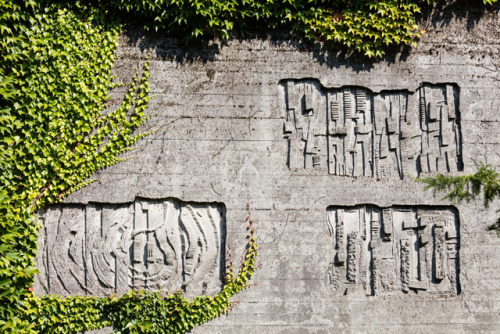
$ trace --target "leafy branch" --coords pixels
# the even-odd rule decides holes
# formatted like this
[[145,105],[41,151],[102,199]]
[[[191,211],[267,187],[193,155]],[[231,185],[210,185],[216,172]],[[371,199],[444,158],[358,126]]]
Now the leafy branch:
[[[446,176],[440,173],[437,177],[418,178],[417,180],[426,184],[424,190],[433,189],[434,195],[438,192],[448,192],[441,200],[449,200],[453,202],[459,202],[464,201],[468,202],[475,199],[482,194],[484,205],[487,209],[490,203],[496,198],[500,196],[500,175],[493,166],[481,164],[477,169],[477,171],[473,174],[457,176]],[[500,217],[496,222],[488,227],[489,230],[495,230],[500,234]]]

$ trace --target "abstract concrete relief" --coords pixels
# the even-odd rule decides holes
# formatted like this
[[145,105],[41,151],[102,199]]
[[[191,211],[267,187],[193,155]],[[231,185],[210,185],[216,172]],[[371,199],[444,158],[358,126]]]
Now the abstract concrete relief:
[[150,290],[175,291],[182,289],[189,294],[210,294],[218,292],[221,287],[221,276],[224,269],[225,241],[225,230],[224,207],[219,204],[195,204],[172,200],[146,200],[138,199],[134,203],[114,205],[100,204],[90,204],[85,206],[71,205],[63,205],[52,207],[40,214],[39,218],[44,226],[40,232],[37,262],[40,273],[36,278],[35,291],[39,294],[84,295],[94,295],[123,294],[129,290],[138,288]]
[[288,80],[283,83],[285,94],[286,113],[284,127],[284,135],[288,142],[288,168],[310,168],[327,169],[331,175],[366,176],[381,178],[400,178],[409,175],[452,172],[462,170],[461,145],[458,103],[459,101],[458,88],[452,84],[424,84],[414,94],[404,90],[373,93],[366,88],[356,87],[336,89],[325,89],[318,82],[303,80]]
[[402,293],[415,293],[427,295],[455,295],[460,293],[458,251],[459,253],[458,216],[454,208],[403,207],[380,208],[373,206],[355,206],[353,207],[331,207],[328,211],[328,229],[332,241],[331,260],[327,274],[327,284],[338,294],[358,293],[365,295],[390,295]]

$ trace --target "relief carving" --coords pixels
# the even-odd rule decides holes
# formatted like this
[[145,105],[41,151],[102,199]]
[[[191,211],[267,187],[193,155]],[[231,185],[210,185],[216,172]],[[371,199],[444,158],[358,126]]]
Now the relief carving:
[[313,81],[301,80],[286,80],[284,84],[286,111],[284,127],[284,136],[288,141],[288,168],[310,168],[327,169],[330,174],[349,176],[365,176],[381,178],[402,178],[408,175],[417,176],[423,174],[454,172],[462,169],[461,148],[458,102],[459,97],[457,87],[452,84],[423,84],[414,94],[407,91],[386,91],[375,93],[360,87],[352,87],[336,89],[328,89]]
[[[460,293],[458,278],[459,266],[458,258],[459,242],[458,233],[459,227],[457,211],[453,208],[405,207],[380,208],[373,206],[356,206],[352,207],[331,207],[328,211],[328,224],[332,245],[331,261],[327,275],[327,281],[331,289],[341,295],[359,291],[365,295],[392,295],[400,293],[414,293],[432,295],[456,295]],[[362,234],[362,230],[367,230],[371,233]]]
[[192,204],[174,200],[146,200],[138,199],[134,203],[114,205],[101,204],[77,205],[61,205],[49,208],[38,216],[44,226],[40,233],[37,263],[40,273],[36,277],[35,292],[39,294],[84,295],[96,295],[123,294],[132,289],[175,291],[182,289],[189,294],[211,294],[220,291],[224,266],[225,242],[225,231],[224,208],[219,204]]

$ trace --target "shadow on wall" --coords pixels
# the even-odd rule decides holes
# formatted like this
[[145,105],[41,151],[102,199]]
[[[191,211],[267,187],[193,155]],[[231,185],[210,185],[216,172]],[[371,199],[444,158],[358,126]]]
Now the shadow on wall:
[[432,27],[436,28],[448,26],[453,21],[457,21],[466,22],[467,31],[471,31],[479,22],[485,13],[485,10],[496,15],[500,9],[500,4],[491,5],[486,9],[483,1],[463,0],[455,0],[457,1],[436,2],[422,8],[422,16],[419,23],[426,28]]
[[[216,56],[224,46],[228,45],[228,41],[216,41],[209,39],[199,39],[186,44],[176,36],[163,32],[159,33],[151,32],[146,32],[139,26],[130,25],[125,32],[129,46],[138,46],[143,52],[150,49],[154,49],[154,56],[166,60],[174,61],[180,64],[195,62],[209,63],[214,61]],[[369,72],[377,61],[361,55],[353,54],[347,51],[344,46],[331,42],[322,43],[305,40],[296,35],[284,30],[271,31],[267,30],[256,30],[245,36],[237,36],[232,39],[241,43],[251,40],[256,40],[266,41],[276,47],[287,47],[294,48],[300,51],[310,52],[313,58],[317,60],[321,65],[325,65],[332,69],[343,67],[350,68],[357,73],[364,72]],[[422,12],[421,17],[417,18],[417,22],[422,29],[429,31],[446,27],[452,23],[458,21],[466,24],[466,28],[469,33],[485,15],[497,15],[500,8],[500,3],[486,8],[482,1],[463,0],[427,3],[422,5]],[[381,61],[390,64],[406,60],[413,50],[408,46],[388,48],[386,55]]]

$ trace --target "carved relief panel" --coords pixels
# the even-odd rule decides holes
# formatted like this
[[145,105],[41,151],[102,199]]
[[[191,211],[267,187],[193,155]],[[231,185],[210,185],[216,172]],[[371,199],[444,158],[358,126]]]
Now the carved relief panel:
[[40,271],[36,278],[35,292],[39,294],[82,295],[97,295],[122,294],[131,289],[141,289],[171,291],[182,289],[187,292],[199,295],[217,293],[221,287],[221,276],[224,270],[225,236],[224,207],[218,204],[192,204],[174,200],[138,200],[131,204],[114,205],[90,204],[86,206],[63,205],[50,208],[39,216],[44,226],[40,232],[37,264]]
[[386,91],[376,94],[366,89],[358,87],[335,89],[326,89],[316,82],[303,80],[299,81],[289,80],[284,83],[286,111],[284,127],[284,135],[288,142],[288,168],[310,168],[327,169],[332,175],[361,176],[368,176],[380,178],[402,178],[406,175],[417,175],[436,172],[453,172],[462,169],[458,100],[458,88],[451,84],[434,85],[424,84],[414,94],[407,91]]
[[458,215],[454,208],[404,207],[379,208],[374,206],[356,206],[354,207],[333,207],[328,210],[328,227],[332,243],[331,263],[327,275],[327,283],[337,294],[359,293],[365,295],[389,295],[401,293],[412,293],[436,295],[455,295],[460,293],[459,276],[459,236]]

